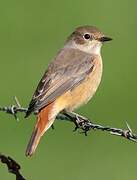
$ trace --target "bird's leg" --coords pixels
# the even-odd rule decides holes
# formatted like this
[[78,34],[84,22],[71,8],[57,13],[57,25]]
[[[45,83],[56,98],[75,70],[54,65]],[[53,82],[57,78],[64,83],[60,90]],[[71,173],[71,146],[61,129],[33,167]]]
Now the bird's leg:
[[74,132],[75,131],[79,128],[80,128],[84,131],[81,133],[84,133],[87,137],[87,132],[88,132],[90,128],[89,124],[91,123],[88,119],[74,112],[70,112],[65,110],[61,113],[64,115],[68,118],[70,119],[70,121],[74,122],[75,126]]
[[[76,115],[72,113],[74,112],[70,112],[66,110],[63,110],[61,113],[60,119],[61,118],[63,121],[64,119],[72,122],[76,125],[74,126],[76,126],[74,130],[75,132],[78,128],[78,126],[76,122]],[[62,117],[62,115],[63,115],[63,116]]]

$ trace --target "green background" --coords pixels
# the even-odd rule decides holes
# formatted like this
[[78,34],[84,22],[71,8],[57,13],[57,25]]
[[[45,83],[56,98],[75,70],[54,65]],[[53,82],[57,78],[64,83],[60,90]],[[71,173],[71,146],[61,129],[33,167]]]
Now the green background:
[[[13,103],[13,96],[16,95],[23,106],[27,106],[34,90],[38,82],[45,70],[50,60],[62,46],[67,36],[79,25],[94,25],[98,27],[107,35],[113,38],[114,40],[104,45],[102,52],[104,67],[103,78],[100,86],[92,101],[85,106],[80,108],[77,112],[91,118],[96,122],[102,124],[116,127],[125,128],[125,120],[129,123],[136,133],[137,131],[137,13],[136,11],[137,1],[133,0],[104,0],[100,1],[92,0],[71,0],[67,1],[39,0],[40,1],[26,0],[22,1],[18,0],[1,0],[0,3],[0,95],[0,106],[9,105]],[[55,131],[50,129],[42,139],[35,155],[31,158],[26,158],[24,154],[31,132],[35,123],[35,117],[32,116],[28,119],[24,119],[23,113],[19,115],[20,121],[16,122],[13,117],[2,112],[0,114],[0,152],[10,156],[17,160],[22,166],[22,174],[29,180],[47,179],[50,180],[73,180],[77,179],[82,180],[88,180],[92,179],[97,180],[122,180],[137,179],[137,144],[125,140],[116,136],[110,135],[104,132],[91,131],[87,137],[77,133],[73,133],[73,124],[66,122],[55,122]],[[0,179],[7,180],[15,180],[14,175],[8,174],[6,166],[0,163]]]

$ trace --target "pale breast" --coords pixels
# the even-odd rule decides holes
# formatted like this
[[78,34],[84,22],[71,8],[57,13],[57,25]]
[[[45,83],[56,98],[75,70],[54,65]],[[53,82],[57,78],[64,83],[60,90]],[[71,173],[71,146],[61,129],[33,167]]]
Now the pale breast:
[[102,61],[101,57],[99,57],[95,59],[95,62],[93,70],[85,80],[84,82],[83,82],[70,93],[70,103],[68,108],[69,110],[73,110],[78,107],[85,103],[86,103],[92,98],[96,91],[100,83],[102,75]]
[[65,109],[72,111],[80,106],[85,103],[86,103],[92,98],[96,91],[100,83],[102,74],[102,60],[100,56],[97,56],[94,61],[94,67],[92,71],[84,81],[78,86],[73,89],[74,90],[69,91],[57,99],[56,104],[60,110]]

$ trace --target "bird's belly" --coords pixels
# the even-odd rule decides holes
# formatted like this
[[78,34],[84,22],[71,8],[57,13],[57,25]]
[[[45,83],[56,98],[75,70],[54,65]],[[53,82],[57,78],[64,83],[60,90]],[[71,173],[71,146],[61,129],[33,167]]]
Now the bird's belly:
[[64,109],[69,110],[67,111],[72,111],[77,108],[83,104],[87,103],[93,96],[95,93],[100,83],[102,74],[102,61],[100,60],[101,61],[97,61],[95,67],[94,67],[92,72],[88,75],[86,79],[73,89],[67,92],[63,95],[58,98],[56,102],[57,107],[58,105],[59,111],[60,111]]
[[71,91],[70,96],[69,106],[66,108],[70,111],[71,111],[77,108],[83,104],[87,103],[93,96],[95,93],[98,87],[101,80],[101,74],[94,74],[94,77],[93,74],[91,74],[88,78],[77,87],[73,90]]
[[93,70],[85,80],[78,86],[71,91],[70,91],[68,99],[68,107],[65,109],[69,109],[67,110],[71,111],[77,108],[83,104],[87,103],[93,96],[95,93],[100,83],[102,75],[102,62],[101,60],[97,62]]

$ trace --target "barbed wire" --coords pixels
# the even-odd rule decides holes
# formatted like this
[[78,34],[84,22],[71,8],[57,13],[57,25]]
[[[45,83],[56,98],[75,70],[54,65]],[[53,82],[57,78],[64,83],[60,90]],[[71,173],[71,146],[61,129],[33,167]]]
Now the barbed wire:
[[[78,130],[76,129],[81,129],[83,134],[84,133],[87,137],[87,134],[91,129],[96,130],[100,130],[108,132],[113,135],[117,135],[118,136],[123,137],[131,141],[137,142],[137,135],[134,133],[133,132],[128,123],[126,121],[126,129],[115,128],[113,127],[105,126],[91,122],[90,119],[82,116],[73,112],[67,112],[65,111],[61,113],[57,116],[58,121],[59,120],[63,120],[73,122],[75,124],[75,128],[74,131]],[[22,107],[17,98],[18,97],[14,97],[15,105],[8,106],[2,107],[0,107],[0,111],[3,111],[9,114],[13,115],[16,120],[19,121],[19,118],[17,117],[17,113],[21,112],[26,113],[27,109],[27,108]]]

